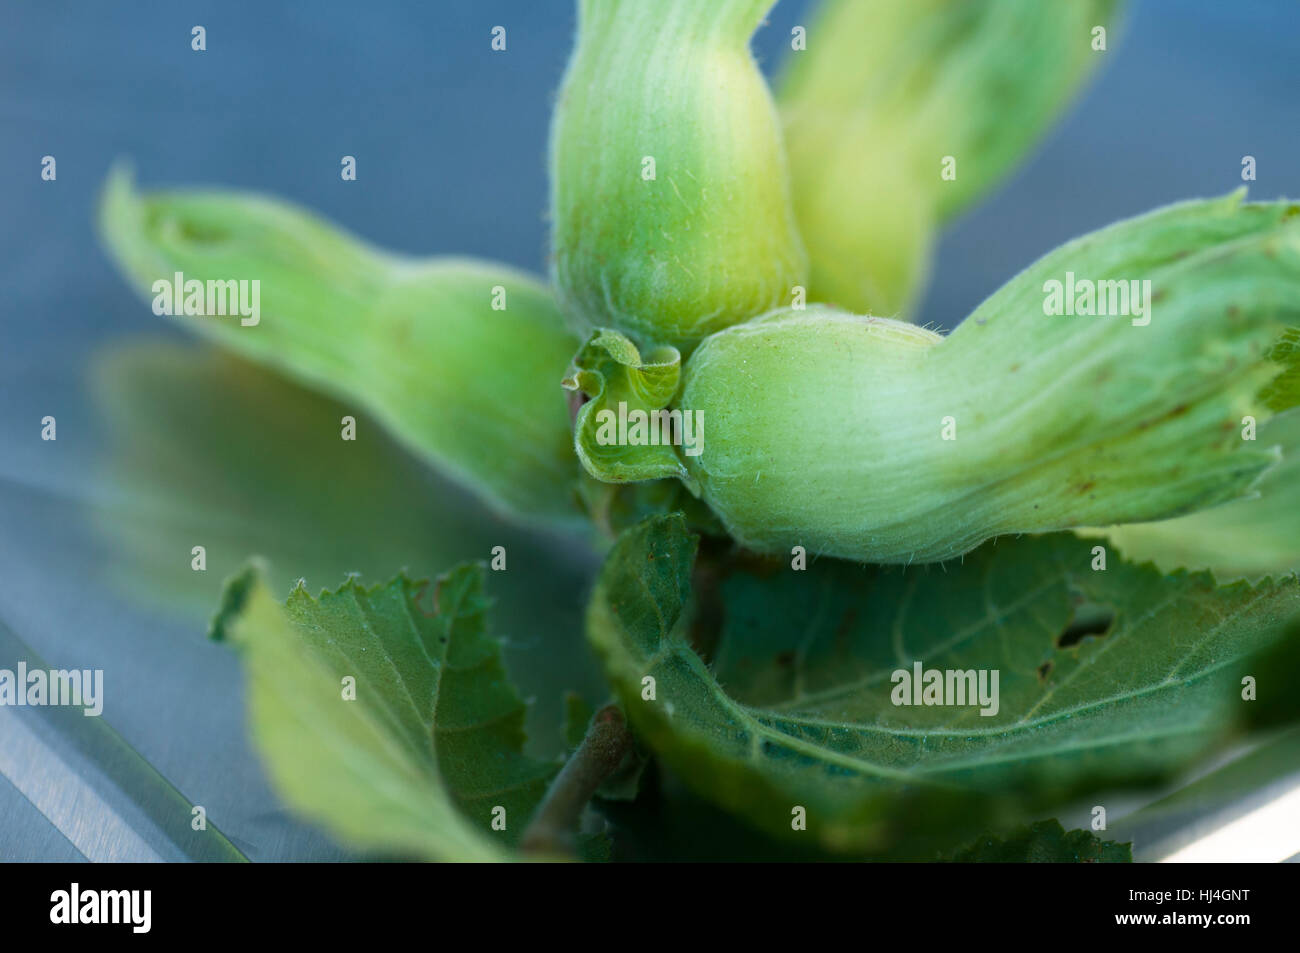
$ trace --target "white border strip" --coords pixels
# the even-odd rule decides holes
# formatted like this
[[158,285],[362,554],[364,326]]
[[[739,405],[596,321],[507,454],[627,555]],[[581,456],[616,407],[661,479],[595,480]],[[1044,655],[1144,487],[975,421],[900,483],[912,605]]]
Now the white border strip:
[[1300,852],[1300,786],[1296,786],[1244,815],[1213,830],[1162,859],[1161,863],[1235,862],[1272,863],[1284,861]]

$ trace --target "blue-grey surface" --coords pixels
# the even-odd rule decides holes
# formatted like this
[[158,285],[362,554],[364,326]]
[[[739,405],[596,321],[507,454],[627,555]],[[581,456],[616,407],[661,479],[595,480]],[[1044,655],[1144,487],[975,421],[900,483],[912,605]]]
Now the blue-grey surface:
[[[0,622],[53,664],[104,669],[110,700],[104,718],[252,859],[328,858],[342,855],[325,837],[289,819],[273,797],[245,737],[237,661],[202,638],[205,601],[158,604],[111,581],[134,558],[105,526],[123,498],[100,478],[116,440],[90,381],[101,356],[140,336],[184,342],[123,285],[95,244],[92,207],[110,162],[127,156],[142,184],[220,184],[267,191],[299,201],[382,246],[417,253],[469,253],[544,271],[546,131],[551,100],[572,36],[572,9],[567,0],[326,3],[33,2],[8,2],[0,12],[0,244]],[[1173,199],[1226,192],[1238,185],[1242,155],[1258,158],[1257,199],[1300,194],[1298,6],[1289,0],[1152,0],[1137,3],[1097,82],[1025,167],[944,237],[922,320],[950,326],[1017,270],[1069,237]],[[0,778],[0,859],[69,858],[76,849],[11,786]],[[773,66],[808,4],[782,0],[754,43],[766,66]],[[490,52],[489,30],[498,23],[508,27],[508,52]],[[580,601],[570,585],[555,609],[576,619]],[[358,181],[340,181],[339,157],[357,156]],[[40,159],[49,153],[59,162],[56,182],[40,181]],[[57,416],[58,441],[39,440],[40,418]],[[207,29],[207,51],[190,50],[190,27]],[[194,508],[216,505],[196,495]]]

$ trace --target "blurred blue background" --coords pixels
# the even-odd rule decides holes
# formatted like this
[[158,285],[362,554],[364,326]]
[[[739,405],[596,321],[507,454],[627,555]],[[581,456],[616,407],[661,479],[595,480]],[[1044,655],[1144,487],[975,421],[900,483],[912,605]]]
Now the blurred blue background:
[[[92,209],[110,163],[128,157],[142,187],[213,184],[265,191],[299,202],[382,247],[422,254],[471,254],[545,272],[546,138],[551,102],[572,40],[573,12],[568,0],[441,0],[432,3],[82,2],[7,2],[0,14],[0,206],[6,224],[0,242],[0,623],[14,643],[61,666],[103,667],[110,696],[105,718],[129,745],[254,860],[342,856],[327,838],[288,819],[271,794],[244,736],[237,663],[227,652],[202,641],[203,623],[224,575],[251,547],[272,546],[286,574],[318,569],[317,588],[347,569],[438,571],[447,557],[480,557],[505,533],[527,552],[546,553],[547,543],[504,527],[414,465],[401,478],[432,501],[413,534],[357,566],[314,550],[310,534],[283,533],[280,519],[298,526],[356,497],[356,480],[331,464],[301,467],[299,491],[234,484],[220,473],[221,453],[274,454],[300,416],[333,414],[327,403],[290,393],[245,406],[204,381],[225,373],[124,286],[95,242]],[[1242,155],[1258,159],[1253,199],[1300,195],[1300,6],[1290,0],[1149,0],[1133,4],[1096,81],[1024,167],[944,236],[920,320],[949,327],[1028,262],[1070,237],[1172,200],[1222,193],[1239,186]],[[107,849],[49,822],[48,797],[0,777],[0,859],[74,859]],[[125,467],[157,471],[203,410],[219,419],[230,408],[232,431],[185,448],[194,481],[172,486],[171,508],[119,485]],[[164,604],[148,592],[177,590],[167,574],[138,579],[150,556],[125,531],[175,544],[175,566],[188,573],[188,541],[205,526],[228,544],[201,581]],[[52,728],[35,728],[69,773],[92,777],[111,814],[129,816],[154,781],[104,768]],[[527,693],[530,671],[561,663],[529,633],[529,581],[501,583],[510,664]],[[753,44],[766,70],[774,70],[810,3],[781,0]],[[553,626],[577,626],[589,560],[578,553],[547,591]],[[169,367],[191,382],[190,405],[154,421],[171,402],[159,381]],[[560,658],[599,692],[576,633]],[[105,366],[105,356],[142,340],[172,342]],[[276,438],[249,432],[260,407],[280,420]],[[554,721],[559,699],[537,697],[533,725]],[[358,181],[341,182],[338,163],[345,153],[357,157]],[[241,368],[246,396],[277,385]],[[58,441],[40,441],[40,418],[57,415]],[[207,51],[192,52],[189,31],[197,23],[207,30]],[[508,51],[490,51],[490,29],[507,26]],[[377,499],[366,517],[401,530]],[[40,160],[56,156],[58,181],[41,181]],[[559,744],[542,727],[535,742],[544,753]],[[424,553],[419,541],[442,534],[443,544]],[[337,551],[358,543],[342,532]]]

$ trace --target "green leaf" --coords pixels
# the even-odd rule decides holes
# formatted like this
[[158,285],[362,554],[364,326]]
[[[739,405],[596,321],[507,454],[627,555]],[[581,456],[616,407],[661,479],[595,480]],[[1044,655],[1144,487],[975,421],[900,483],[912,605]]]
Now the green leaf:
[[[657,347],[643,358],[633,341],[617,331],[600,328],[576,354],[562,385],[590,397],[579,409],[574,426],[574,449],[587,472],[600,481],[614,483],[678,477],[690,488],[695,484],[672,442],[660,442],[660,435],[672,437],[671,422],[675,417],[680,431],[681,412],[666,409],[677,392],[681,370],[681,354],[674,346]],[[640,433],[633,431],[639,421]]]
[[[1106,571],[1093,571],[1089,544],[1068,535],[1000,540],[955,564],[931,567],[862,567],[824,559],[799,572],[772,565],[734,572],[714,596],[690,591],[695,544],[678,516],[649,520],[622,537],[610,554],[588,609],[588,634],[636,730],[661,758],[701,794],[774,834],[800,837],[791,827],[795,807],[807,810],[807,836],[829,849],[884,851],[905,841],[1021,825],[1058,807],[1062,799],[1112,784],[1155,782],[1204,754],[1230,734],[1241,713],[1240,682],[1252,653],[1275,640],[1280,623],[1300,609],[1298,580],[1217,587],[1209,574],[1161,574],[1112,559]],[[910,672],[917,661],[926,669],[998,672],[997,714],[982,716],[979,706],[895,706],[896,672]],[[691,647],[692,605],[712,598],[723,621],[712,666]],[[646,677],[654,678],[655,699],[645,700]]]
[[986,837],[952,855],[951,862],[967,863],[1132,863],[1132,844],[1101,840],[1089,831],[1077,830],[1066,832],[1058,820],[1037,822],[1002,837]]
[[155,281],[171,284],[177,272],[187,281],[258,280],[258,323],[246,327],[239,316],[177,315],[176,320],[248,358],[266,364],[345,402],[357,420],[358,440],[364,440],[369,419],[502,512],[531,523],[577,527],[583,522],[576,504],[569,413],[559,380],[578,343],[568,332],[546,286],[530,276],[498,264],[456,258],[413,259],[382,253],[304,210],[278,200],[231,191],[136,192],[127,171],[118,168],[109,177],[101,204],[100,225],[104,243],[119,267],[141,293],[153,296]]
[[1271,351],[1269,357],[1282,368],[1277,375],[1261,392],[1260,398],[1271,410],[1279,412],[1300,406],[1300,328],[1288,328]]
[[[807,31],[807,50],[792,52],[777,95],[785,128],[795,212],[812,262],[811,297],[857,312],[890,317],[909,310],[928,269],[935,228],[989,190],[1025,157],[1108,53],[1093,50],[1093,28],[1113,23],[1118,0],[1073,0],[1063,3],[1034,0],[825,0]],[[941,176],[945,156],[955,160],[955,176]]]
[[[275,785],[289,804],[356,848],[435,860],[486,861],[507,859],[556,768],[523,756],[525,707],[506,678],[496,642],[486,634],[482,566],[461,566],[437,581],[431,614],[418,603],[425,586],[403,576],[369,589],[353,580],[314,599],[298,586],[282,606],[275,601],[253,567],[230,579],[212,626],[212,636],[238,647],[247,671],[250,727]],[[505,808],[506,831],[492,829],[493,809]],[[345,679],[354,679],[355,699],[347,699]]]

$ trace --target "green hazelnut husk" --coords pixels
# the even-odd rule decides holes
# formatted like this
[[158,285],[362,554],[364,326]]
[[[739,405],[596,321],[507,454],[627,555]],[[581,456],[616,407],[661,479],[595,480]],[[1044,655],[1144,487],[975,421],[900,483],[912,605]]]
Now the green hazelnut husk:
[[[891,319],[857,316],[823,306],[778,311],[708,337],[685,363],[677,407],[703,415],[709,426],[701,454],[683,459],[702,495],[734,537],[755,550],[780,553],[802,545],[808,552],[876,563],[933,562],[955,557],[994,536],[1168,519],[1244,496],[1279,458],[1278,447],[1243,438],[1245,418],[1270,414],[1260,395],[1279,371],[1271,347],[1286,326],[1300,323],[1300,219],[1286,202],[1247,206],[1236,196],[1172,206],[1085,237],[1044,257],[990,298],[947,338]],[[1045,289],[1068,270],[1091,277],[1150,280],[1152,292],[1145,317],[1045,314]]]
[[583,338],[602,326],[626,333],[644,346],[669,345],[686,352],[706,335],[792,300],[806,280],[806,258],[791,209],[781,128],[770,93],[747,44],[773,0],[581,0],[578,41],[560,91],[551,134],[553,277],[560,303]]
[[547,288],[536,278],[501,264],[460,258],[417,259],[385,253],[291,203],[245,193],[217,190],[138,193],[123,168],[109,178],[101,205],[100,224],[105,245],[121,270],[147,296],[159,279],[259,281],[260,312],[255,323],[233,316],[175,314],[177,321],[245,357],[276,368],[354,408],[363,435],[367,417],[500,512],[533,524],[578,529],[586,524],[576,497],[579,471],[573,456],[570,411],[557,379],[577,346]]

